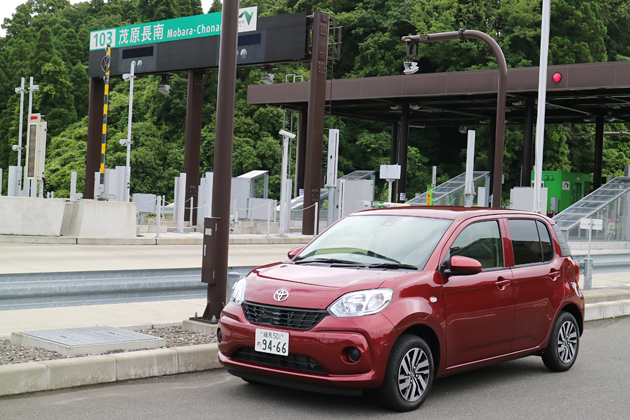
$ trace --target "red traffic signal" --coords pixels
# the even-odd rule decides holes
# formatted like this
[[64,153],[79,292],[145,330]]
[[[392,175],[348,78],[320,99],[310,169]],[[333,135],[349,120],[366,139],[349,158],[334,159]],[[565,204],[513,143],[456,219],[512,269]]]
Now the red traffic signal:
[[552,79],[556,84],[560,82],[562,80],[562,76],[561,73],[557,72],[553,74]]

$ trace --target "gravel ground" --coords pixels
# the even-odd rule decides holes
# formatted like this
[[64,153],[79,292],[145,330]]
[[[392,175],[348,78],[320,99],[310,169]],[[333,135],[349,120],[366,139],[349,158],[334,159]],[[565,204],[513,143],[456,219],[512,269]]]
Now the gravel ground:
[[[10,340],[0,340],[0,365],[4,365],[22,363],[34,361],[42,361],[79,357],[83,356],[65,356],[56,352],[47,350],[42,348],[20,347],[12,345]],[[164,338],[166,339],[166,345],[160,348],[166,348],[195,345],[203,344],[216,343],[216,336],[213,334],[204,334],[184,330],[180,327],[167,327],[165,328],[155,328],[137,331],[137,332]],[[115,350],[106,352],[100,354],[108,354],[134,351],[132,350]]]

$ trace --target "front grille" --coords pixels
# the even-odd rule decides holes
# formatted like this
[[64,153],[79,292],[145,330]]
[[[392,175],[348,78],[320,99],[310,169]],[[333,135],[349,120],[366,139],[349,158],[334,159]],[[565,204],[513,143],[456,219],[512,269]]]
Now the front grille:
[[247,321],[254,324],[301,330],[308,330],[314,327],[324,318],[329,315],[326,310],[318,310],[282,307],[247,302],[243,302],[242,307]]
[[262,365],[310,373],[327,374],[328,372],[313,359],[307,356],[292,354],[285,356],[257,352],[252,348],[240,348],[232,354],[231,358],[242,361],[250,362]]

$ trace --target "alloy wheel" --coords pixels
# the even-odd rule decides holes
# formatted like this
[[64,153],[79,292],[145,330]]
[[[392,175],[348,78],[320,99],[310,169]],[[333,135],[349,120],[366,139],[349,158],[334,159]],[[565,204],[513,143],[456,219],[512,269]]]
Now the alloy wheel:
[[421,398],[428,386],[430,371],[429,361],[427,355],[422,349],[416,347],[409,350],[402,359],[399,367],[398,378],[398,386],[400,394],[407,402],[414,402]]
[[577,353],[578,335],[574,323],[569,321],[565,321],[559,330],[558,337],[558,355],[561,361],[566,364],[571,362]]

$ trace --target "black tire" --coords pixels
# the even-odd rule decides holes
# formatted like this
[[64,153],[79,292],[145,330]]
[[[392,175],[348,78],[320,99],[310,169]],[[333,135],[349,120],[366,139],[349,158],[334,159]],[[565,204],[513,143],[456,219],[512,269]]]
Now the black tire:
[[580,333],[578,325],[573,315],[567,312],[561,312],[554,324],[547,348],[542,356],[543,362],[548,369],[555,372],[561,372],[566,371],[572,367],[576,360],[578,354]]
[[[379,395],[382,403],[393,410],[403,412],[415,410],[424,402],[431,388],[434,374],[434,367],[432,354],[430,348],[422,338],[414,335],[402,335],[395,344],[390,354],[383,384],[379,390]],[[415,366],[411,369],[415,374],[409,375],[409,364]],[[399,375],[405,377],[399,380]]]

